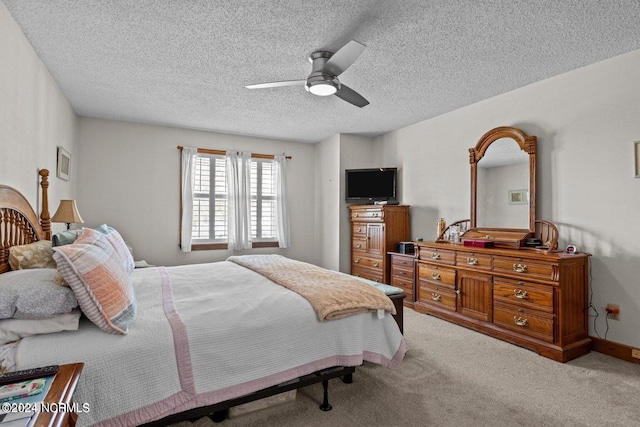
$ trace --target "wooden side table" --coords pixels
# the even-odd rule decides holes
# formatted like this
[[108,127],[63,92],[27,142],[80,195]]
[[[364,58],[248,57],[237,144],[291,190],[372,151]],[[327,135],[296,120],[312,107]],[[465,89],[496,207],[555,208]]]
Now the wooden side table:
[[[83,363],[75,363],[73,364],[61,365],[44,399],[44,403],[55,405],[62,409],[72,408],[73,400],[73,396],[84,365]],[[76,412],[67,412],[60,411],[56,412],[38,412],[33,427],[75,427],[78,416]]]

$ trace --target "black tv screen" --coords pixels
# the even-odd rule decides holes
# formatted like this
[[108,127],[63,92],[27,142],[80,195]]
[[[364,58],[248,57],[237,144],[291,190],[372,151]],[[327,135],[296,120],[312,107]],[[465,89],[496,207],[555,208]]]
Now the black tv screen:
[[396,198],[396,190],[397,168],[376,168],[374,169],[355,169],[345,170],[346,202],[352,202],[383,201]]

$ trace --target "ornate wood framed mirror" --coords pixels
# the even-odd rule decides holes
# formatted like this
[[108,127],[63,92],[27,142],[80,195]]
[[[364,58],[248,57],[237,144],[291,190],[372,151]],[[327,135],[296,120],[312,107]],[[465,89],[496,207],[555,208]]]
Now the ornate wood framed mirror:
[[536,224],[536,137],[527,135],[519,129],[511,127],[497,127],[484,134],[473,148],[468,149],[471,173],[471,210],[470,229],[463,235],[464,239],[488,239],[493,241],[496,246],[515,247],[524,247],[526,238],[534,235]]

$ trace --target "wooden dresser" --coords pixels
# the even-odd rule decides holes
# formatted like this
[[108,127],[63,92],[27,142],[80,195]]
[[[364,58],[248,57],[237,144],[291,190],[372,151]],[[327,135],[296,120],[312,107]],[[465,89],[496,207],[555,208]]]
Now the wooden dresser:
[[530,249],[477,248],[444,242],[421,243],[417,244],[418,256],[415,311],[427,313],[529,349],[556,361],[565,362],[588,353],[592,342],[588,336],[588,292],[589,254],[547,253]]
[[395,250],[395,243],[409,240],[410,234],[409,205],[354,205],[349,207],[351,226],[351,274],[381,283],[389,284],[390,270],[390,264],[388,260],[387,252]]

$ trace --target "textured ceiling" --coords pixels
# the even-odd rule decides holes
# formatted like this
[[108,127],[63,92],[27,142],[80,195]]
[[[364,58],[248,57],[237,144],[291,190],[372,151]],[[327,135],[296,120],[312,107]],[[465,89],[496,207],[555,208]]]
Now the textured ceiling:
[[[2,0],[79,115],[309,142],[316,142],[339,132],[374,136],[433,117],[505,92],[571,70],[640,48],[640,1],[530,0],[383,1],[337,0],[307,2],[300,0],[249,1],[169,0]],[[317,97],[296,86],[256,90],[245,89],[244,85],[271,81],[305,79],[311,70],[307,57],[313,50],[336,50],[352,38],[368,46],[357,62],[339,77],[341,81],[367,98],[371,104],[361,109],[334,97]]]

